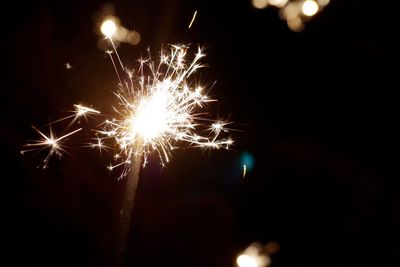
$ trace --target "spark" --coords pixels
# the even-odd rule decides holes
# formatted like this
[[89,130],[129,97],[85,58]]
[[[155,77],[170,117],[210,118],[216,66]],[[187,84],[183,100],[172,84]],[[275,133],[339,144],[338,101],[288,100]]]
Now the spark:
[[48,124],[46,125],[50,125],[63,121],[73,118],[67,127],[67,129],[80,118],[83,117],[86,119],[91,115],[97,115],[101,113],[101,112],[96,110],[92,108],[87,107],[80,104],[75,104],[73,105],[75,109],[69,112],[73,113],[73,114],[62,118],[51,122]]
[[188,27],[188,29],[190,29],[195,19],[197,14],[197,10],[196,10],[193,15],[190,23]]
[[[49,133],[50,134],[46,135],[36,127],[32,125],[32,127],[43,139],[36,140],[22,146],[27,149],[20,150],[23,155],[24,153],[32,151],[37,150],[41,151],[47,148],[49,151],[47,155],[43,161],[41,165],[43,169],[47,168],[49,161],[52,156],[56,156],[61,157],[63,152],[66,152],[65,148],[65,144],[62,142],[65,138],[82,130],[82,128],[77,129],[62,136],[57,137],[51,127],[57,123],[70,119],[72,119],[66,127],[64,131],[67,130],[83,116],[86,120],[88,116],[95,114],[96,115],[100,114],[100,112],[92,108],[84,106],[80,104],[73,104],[75,109],[71,111],[73,114],[51,122],[44,126],[49,126]],[[101,149],[105,149],[105,147],[101,145],[101,141],[96,145],[101,153]],[[93,147],[92,143],[90,146]]]
[[[203,93],[202,87],[196,84],[189,78],[195,71],[203,66],[199,61],[204,55],[200,47],[191,62],[186,60],[189,47],[182,45],[170,45],[168,49],[162,49],[159,61],[155,62],[150,56],[146,59],[141,59],[138,70],[134,72],[128,72],[122,64],[122,68],[129,80],[123,83],[115,94],[119,104],[114,107],[115,116],[104,121],[103,128],[97,131],[102,140],[112,142],[115,150],[115,164],[107,166],[110,171],[118,167],[123,167],[121,177],[125,176],[129,170],[132,156],[142,155],[146,164],[148,154],[155,152],[159,157],[162,165],[169,162],[172,150],[184,144],[205,149],[210,148],[228,148],[234,142],[230,137],[222,136],[228,132],[226,126],[229,122],[209,119],[202,110],[210,102],[215,101]],[[110,57],[114,54],[109,53]]]
[[99,152],[101,154],[103,150],[109,151],[108,150],[109,148],[104,144],[103,139],[104,138],[96,137],[95,138],[91,138],[96,141],[95,142],[89,143],[85,146],[87,147],[94,148],[92,149],[97,149]]
[[57,137],[50,126],[49,131],[49,135],[46,135],[32,124],[32,128],[43,138],[30,143],[23,146],[28,149],[20,151],[23,154],[35,150],[39,150],[41,151],[45,149],[50,149],[47,155],[41,164],[43,169],[47,168],[50,157],[54,155],[61,157],[63,152],[66,152],[65,148],[62,141],[71,135],[82,130],[82,128],[77,129],[64,135]]
[[242,177],[243,179],[246,175],[247,167],[245,163],[243,166],[243,173]]
[[75,110],[75,118],[84,117],[86,117],[86,115],[95,114],[100,114],[101,112],[92,108],[87,107],[80,104],[74,104]]

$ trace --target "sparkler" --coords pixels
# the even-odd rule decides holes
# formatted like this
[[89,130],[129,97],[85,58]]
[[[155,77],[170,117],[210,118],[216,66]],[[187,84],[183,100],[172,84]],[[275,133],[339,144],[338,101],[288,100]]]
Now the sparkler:
[[[160,59],[157,65],[153,60],[149,52],[148,58],[139,60],[139,68],[135,71],[127,69],[123,64],[113,43],[111,31],[102,32],[109,40],[113,48],[113,53],[108,53],[120,82],[120,88],[115,94],[118,100],[118,106],[113,108],[117,116],[104,122],[104,128],[98,131],[99,140],[107,141],[111,139],[116,152],[114,157],[118,163],[108,165],[109,170],[123,166],[120,179],[128,174],[126,191],[120,215],[119,258],[122,262],[122,255],[125,250],[130,224],[130,217],[134,202],[139,176],[141,160],[145,166],[149,154],[155,152],[159,155],[162,165],[169,161],[171,151],[184,142],[192,146],[203,148],[228,148],[233,142],[230,137],[221,137],[227,130],[227,122],[207,119],[204,112],[198,111],[214,100],[205,95],[202,87],[193,83],[189,78],[198,69],[204,66],[199,61],[205,55],[199,47],[192,62],[186,62],[188,47],[181,45],[171,45],[169,50],[161,50]],[[120,68],[128,77],[127,81],[122,81],[117,68],[118,64]],[[107,29],[115,29],[110,24]],[[204,124],[208,121],[208,126]]]
[[[108,52],[119,81],[119,87],[115,94],[117,101],[117,105],[113,107],[115,115],[106,118],[99,128],[93,129],[96,134],[95,141],[88,146],[97,149],[110,148],[114,151],[114,162],[106,167],[111,171],[117,168],[122,168],[118,180],[127,176],[127,186],[120,214],[119,256],[121,261],[126,247],[130,224],[130,220],[141,166],[146,165],[148,156],[152,153],[158,154],[162,166],[169,161],[173,150],[184,145],[206,149],[228,148],[234,142],[228,135],[227,121],[210,119],[207,112],[201,111],[211,102],[217,101],[207,96],[202,86],[194,82],[191,78],[196,71],[204,66],[200,61],[205,55],[199,46],[191,62],[186,59],[190,47],[183,45],[171,45],[161,50],[160,57],[157,62],[152,59],[149,50],[147,58],[141,58],[137,70],[130,70],[124,65],[113,42],[113,36],[118,30],[118,26],[111,18],[104,21],[100,28],[102,33],[112,46],[113,50]],[[31,148],[48,148],[49,152],[42,164],[47,168],[50,157],[54,155],[60,156],[65,150],[65,146],[62,142],[68,137],[82,130],[82,128],[72,131],[65,135],[58,137],[50,130],[49,137],[34,126],[35,131],[41,135],[42,139],[24,146]],[[50,127],[55,123],[70,119],[67,129],[77,122],[79,118],[101,114],[98,110],[78,104],[75,104],[73,114],[50,123]],[[21,152],[31,151],[28,149]]]
[[[180,45],[173,45],[169,51],[161,51],[161,59],[157,67],[150,57],[145,60],[140,60],[140,65],[137,71],[138,76],[134,76],[132,71],[127,71],[129,79],[115,94],[118,100],[118,107],[114,109],[117,116],[104,122],[104,128],[98,131],[99,138],[106,141],[110,139],[114,141],[115,159],[119,159],[116,164],[108,166],[110,170],[120,166],[124,166],[120,179],[128,173],[132,157],[136,155],[143,155],[145,164],[150,153],[156,152],[159,156],[162,165],[169,161],[171,153],[180,143],[185,142],[190,145],[202,148],[213,148],[228,147],[234,142],[228,137],[220,137],[227,132],[227,122],[209,120],[204,113],[197,111],[213,100],[203,93],[203,88],[198,85],[191,85],[188,79],[196,70],[203,66],[198,62],[204,55],[199,48],[192,62],[186,64],[185,59],[188,47]],[[207,127],[204,122],[209,122]],[[149,71],[149,75],[143,74]]]

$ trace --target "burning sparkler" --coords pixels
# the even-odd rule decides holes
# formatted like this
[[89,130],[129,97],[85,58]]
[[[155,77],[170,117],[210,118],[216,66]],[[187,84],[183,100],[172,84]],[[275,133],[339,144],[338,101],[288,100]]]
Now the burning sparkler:
[[[204,66],[198,61],[205,55],[199,47],[192,62],[186,62],[188,47],[181,45],[171,45],[169,50],[162,50],[159,62],[157,66],[150,56],[146,59],[141,59],[138,69],[130,71],[122,64],[116,50],[113,51],[121,67],[122,71],[126,73],[127,80],[121,83],[116,95],[119,104],[113,108],[117,115],[104,120],[102,129],[96,129],[97,136],[92,146],[100,149],[106,142],[108,147],[113,147],[115,152],[114,156],[115,160],[114,164],[109,165],[107,169],[112,170],[118,167],[124,167],[119,177],[123,177],[129,172],[132,156],[143,155],[143,164],[147,163],[147,156],[153,152],[157,153],[163,165],[168,162],[172,151],[182,143],[202,148],[228,148],[233,142],[232,138],[224,136],[228,131],[226,127],[229,123],[224,121],[207,119],[204,112],[199,111],[210,102],[215,101],[207,96],[202,86],[193,84],[188,79],[195,71]],[[81,118],[86,118],[91,115],[99,115],[101,111],[79,104],[75,104],[71,115],[51,122],[51,125],[71,118],[68,129]],[[54,140],[56,146],[66,135],[56,139],[51,131],[50,137],[25,146],[44,146],[49,145],[46,140]],[[59,155],[66,150],[60,148],[51,150],[43,165],[47,167],[48,160],[53,154]],[[113,53],[109,53],[111,59],[118,74],[118,69],[113,57]],[[39,133],[44,136],[42,132],[34,128]],[[66,136],[78,132],[74,131]]]
[[[98,131],[99,140],[112,141],[116,152],[114,156],[117,162],[108,166],[110,170],[122,166],[121,178],[132,172],[127,178],[127,186],[120,216],[119,253],[124,253],[129,231],[131,212],[134,204],[135,194],[138,182],[141,160],[145,166],[147,159],[147,155],[154,152],[158,154],[162,164],[169,161],[171,151],[182,143],[202,148],[228,148],[233,142],[231,138],[222,136],[227,132],[227,122],[210,120],[200,110],[213,100],[208,97],[201,86],[194,84],[189,78],[195,71],[203,66],[199,60],[205,56],[200,47],[191,62],[186,61],[188,47],[181,45],[172,45],[167,49],[161,50],[159,63],[154,62],[149,52],[148,58],[139,60],[139,68],[135,71],[127,69],[122,62],[113,43],[112,34],[116,30],[102,30],[105,28],[114,29],[114,26],[101,27],[103,34],[109,39],[115,53],[108,53],[120,82],[120,88],[115,94],[118,100],[118,106],[114,108],[117,117],[105,120],[103,129]],[[119,70],[126,74],[127,80],[123,82]],[[105,21],[108,25],[111,21]],[[208,121],[208,126],[204,124]]]
[[[166,49],[161,50],[160,57],[157,62],[152,59],[150,52],[147,58],[139,60],[139,67],[135,70],[130,70],[122,63],[113,41],[113,37],[118,31],[118,26],[114,19],[106,19],[99,29],[112,46],[113,50],[108,52],[119,81],[119,89],[114,93],[117,99],[117,105],[113,107],[115,115],[107,118],[99,128],[94,129],[96,136],[89,146],[101,150],[105,148],[112,148],[114,152],[114,162],[107,167],[110,171],[121,166],[120,178],[127,177],[127,186],[122,206],[121,213],[119,249],[124,252],[130,225],[130,216],[134,203],[135,193],[139,178],[140,166],[144,166],[150,153],[157,153],[162,165],[169,161],[172,150],[184,144],[204,149],[215,148],[228,148],[234,142],[228,135],[228,122],[208,118],[207,113],[202,110],[211,102],[216,101],[207,96],[202,86],[193,82],[191,78],[196,71],[205,66],[199,62],[205,55],[199,46],[191,62],[186,59],[190,47],[183,45],[171,45]],[[62,141],[81,130],[80,128],[60,137],[56,137],[52,130],[48,136],[34,126],[35,131],[44,138],[24,146],[29,148],[23,152],[29,151],[33,148],[48,148],[49,152],[43,163],[43,167],[47,167],[49,158],[54,155],[60,156],[66,150]],[[50,127],[55,123],[70,119],[67,129],[71,127],[79,118],[101,114],[98,110],[78,104],[76,104],[72,115],[52,122]]]
[[[157,67],[150,57],[145,60],[140,60],[140,65],[136,77],[132,72],[128,72],[129,80],[123,84],[115,94],[118,100],[118,107],[114,108],[117,116],[104,122],[104,128],[98,131],[101,139],[113,139],[117,159],[122,159],[116,164],[108,166],[110,170],[122,165],[126,167],[122,172],[121,178],[128,172],[132,157],[136,155],[143,155],[145,164],[147,160],[147,155],[155,151],[159,156],[162,164],[169,161],[171,152],[181,141],[202,148],[213,148],[228,147],[234,142],[228,137],[220,137],[227,132],[226,125],[229,123],[222,121],[212,121],[208,127],[203,123],[210,120],[197,110],[214,100],[204,94],[201,86],[192,85],[188,79],[197,69],[203,66],[198,62],[204,55],[199,48],[192,62],[186,63],[185,58],[188,48],[180,45],[173,45],[169,51],[161,51],[161,59]],[[201,135],[202,131],[206,134]]]

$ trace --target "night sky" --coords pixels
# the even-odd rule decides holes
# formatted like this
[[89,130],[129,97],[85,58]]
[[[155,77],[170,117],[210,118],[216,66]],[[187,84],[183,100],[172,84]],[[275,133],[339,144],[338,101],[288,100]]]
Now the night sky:
[[[210,111],[217,116],[232,121],[234,144],[230,150],[204,151],[185,147],[174,151],[170,162],[163,168],[155,155],[142,171],[133,214],[126,266],[233,267],[237,255],[253,242],[277,242],[281,249],[271,256],[273,267],[400,266],[400,189],[398,165],[398,75],[398,29],[393,8],[378,1],[335,0],[306,24],[302,32],[296,33],[289,30],[275,8],[260,10],[253,8],[250,0],[226,1],[186,1],[182,0],[138,1],[113,1],[116,15],[124,26],[142,34],[139,45],[120,44],[118,50],[125,63],[134,67],[137,58],[146,55],[148,47],[155,57],[162,46],[178,43],[204,47],[207,55],[203,61],[207,66],[195,75],[209,90],[209,95],[219,101],[210,105]],[[22,144],[38,137],[30,125],[40,126],[66,115],[77,102],[109,112],[116,99],[112,93],[118,82],[110,60],[98,45],[100,38],[97,24],[106,1],[55,1],[13,2],[2,5],[2,66],[0,118],[0,137],[3,167],[1,176],[2,266],[116,266],[114,256],[118,224],[118,215],[126,180],[117,180],[118,175],[106,169],[111,155],[78,146],[70,147],[62,159],[53,158],[46,170],[36,168],[42,158],[41,154],[20,155]],[[195,10],[199,12],[190,30],[188,25]],[[242,180],[242,165],[248,165],[247,175]],[[65,69],[65,63],[71,64],[72,69]]]

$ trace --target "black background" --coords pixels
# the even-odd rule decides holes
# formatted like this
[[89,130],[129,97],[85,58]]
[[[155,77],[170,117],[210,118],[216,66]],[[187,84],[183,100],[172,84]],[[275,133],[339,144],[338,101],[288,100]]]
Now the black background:
[[[278,242],[282,248],[272,258],[272,266],[399,266],[399,247],[400,207],[397,139],[398,111],[398,70],[395,9],[389,2],[332,0],[328,7],[309,22],[302,33],[291,33],[274,8],[255,10],[249,1],[166,1],[114,1],[115,14],[124,26],[139,31],[142,38],[138,46],[123,44],[118,49],[125,63],[132,65],[149,48],[155,56],[163,44],[182,43],[205,47],[207,67],[196,77],[209,87],[218,81],[209,93],[220,101],[211,111],[233,121],[235,144],[230,151],[206,152],[194,149],[182,149],[174,152],[171,162],[164,168],[159,167],[156,157],[142,172],[133,217],[127,266],[233,266],[237,254],[253,242]],[[65,115],[74,103],[84,103],[106,111],[115,100],[112,94],[117,82],[111,63],[98,46],[97,20],[105,2],[95,1],[15,2],[2,5],[2,75],[0,131],[2,154],[1,194],[2,198],[2,266],[112,266],[118,223],[118,211],[124,189],[124,180],[116,181],[117,175],[106,170],[107,157],[89,149],[71,148],[62,160],[52,159],[48,170],[35,169],[41,158],[32,154],[22,156],[19,152],[23,144],[36,137],[30,125],[41,125]],[[245,151],[255,158],[254,168],[242,180],[240,158]],[[195,9],[199,12],[191,29],[187,28]],[[74,67],[70,71],[64,68],[66,61]]]

